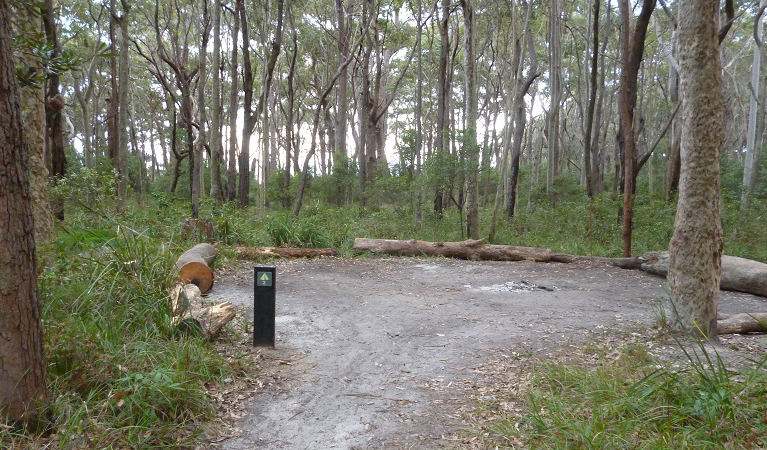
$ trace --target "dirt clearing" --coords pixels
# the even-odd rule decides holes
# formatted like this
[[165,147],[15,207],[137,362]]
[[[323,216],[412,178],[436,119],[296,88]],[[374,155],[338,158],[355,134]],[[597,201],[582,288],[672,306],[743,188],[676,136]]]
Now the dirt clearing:
[[[458,448],[461,442],[453,437],[463,429],[459,411],[481,378],[477,370],[490,359],[525,351],[544,356],[592,331],[602,329],[619,331],[638,324],[651,325],[656,319],[657,300],[667,295],[662,286],[666,280],[644,273],[595,264],[473,262],[444,259],[397,258],[331,259],[277,262],[277,349],[263,351],[275,374],[274,383],[248,402],[248,415],[240,422],[241,435],[216,444],[217,449],[337,449]],[[252,317],[253,288],[252,271],[247,265],[223,274],[209,296],[244,306]],[[729,313],[764,309],[764,299],[744,294],[723,293],[720,310]]]

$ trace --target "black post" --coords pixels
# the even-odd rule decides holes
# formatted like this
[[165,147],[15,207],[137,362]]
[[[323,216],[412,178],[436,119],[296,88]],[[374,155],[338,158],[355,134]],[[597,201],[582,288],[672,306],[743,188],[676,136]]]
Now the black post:
[[257,266],[253,268],[255,273],[254,294],[254,346],[275,346],[275,324],[276,302],[275,296],[276,286],[276,270],[275,266]]

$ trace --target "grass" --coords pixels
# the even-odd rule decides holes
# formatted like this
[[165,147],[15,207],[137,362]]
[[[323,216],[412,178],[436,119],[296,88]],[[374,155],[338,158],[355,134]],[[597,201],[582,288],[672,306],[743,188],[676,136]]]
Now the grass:
[[62,234],[52,249],[54,262],[43,271],[40,278],[46,358],[49,370],[48,411],[43,433],[29,433],[0,425],[0,448],[84,448],[117,449],[193,448],[199,439],[198,425],[215,417],[214,403],[203,387],[204,382],[218,382],[230,372],[226,361],[218,355],[199,337],[180,333],[171,322],[166,292],[172,280],[173,257],[179,253],[171,242],[157,242],[146,234],[121,225],[113,229],[80,230]]
[[682,369],[667,369],[648,354],[643,345],[631,344],[622,348],[616,357],[609,357],[610,350],[597,345],[583,359],[590,362],[579,361],[571,357],[565,362],[544,362],[537,365],[530,376],[530,383],[524,393],[514,394],[516,400],[522,403],[524,412],[518,415],[502,415],[489,425],[494,443],[502,448],[515,448],[515,444],[535,449],[681,449],[763,448],[767,443],[767,374],[764,359],[737,373],[727,367],[717,353],[700,344],[692,346],[692,350],[685,350],[688,364]]
[[[179,333],[170,322],[167,294],[174,258],[193,243],[178,236],[184,219],[190,212],[188,199],[153,188],[142,203],[133,197],[120,217],[114,215],[114,181],[110,171],[75,170],[55,188],[54,197],[65,200],[66,221],[58,223],[55,242],[39,251],[44,265],[40,277],[46,357],[49,370],[49,412],[44,433],[32,433],[0,423],[0,448],[101,448],[110,449],[191,448],[199,443],[199,425],[215,417],[213,401],[202,386],[217,382],[253,364],[221,356],[198,337]],[[765,431],[754,415],[766,413],[753,395],[765,393],[763,376],[747,375],[748,384],[730,376],[725,384],[727,396],[702,384],[700,373],[654,372],[652,361],[638,356],[605,363],[598,371],[576,365],[542,367],[536,376],[536,395],[530,397],[530,412],[523,428],[546,448],[586,448],[599,441],[609,448],[635,444],[635,436],[644,436],[659,449],[670,436],[700,448],[708,440],[702,433],[736,433],[744,446],[753,434],[739,420],[753,420],[752,428]],[[201,217],[211,219],[221,249],[217,264],[226,264],[235,257],[233,246],[274,246],[335,247],[349,257],[355,237],[457,241],[465,238],[460,225],[466,221],[463,212],[452,206],[441,217],[431,212],[425,195],[422,220],[415,222],[410,187],[400,176],[380,180],[370,192],[369,207],[333,205],[337,192],[330,177],[313,178],[299,219],[280,207],[239,209],[233,204],[218,205],[210,198],[201,199]],[[614,257],[622,254],[617,202],[607,192],[590,204],[575,179],[564,177],[558,180],[552,197],[522,189],[517,215],[510,221],[500,220],[495,243],[547,247],[557,252]],[[767,205],[758,199],[751,210],[741,213],[733,187],[739,178],[734,174],[725,186],[723,217],[726,253],[767,262],[767,243],[764,239]],[[635,211],[634,253],[665,249],[671,236],[675,207],[639,188]],[[487,233],[492,212],[488,206],[480,211],[481,231]],[[663,423],[658,417],[673,410],[679,420]],[[725,404],[728,416],[705,416],[718,408]],[[641,416],[639,407],[659,414]],[[525,171],[519,186],[530,185]],[[728,417],[720,426],[713,425],[716,418]]]

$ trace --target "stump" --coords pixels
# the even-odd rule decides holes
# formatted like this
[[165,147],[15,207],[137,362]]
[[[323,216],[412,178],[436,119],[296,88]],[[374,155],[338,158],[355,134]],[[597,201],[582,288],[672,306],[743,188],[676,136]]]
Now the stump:
[[217,255],[217,250],[213,245],[204,243],[198,244],[183,253],[178,259],[176,263],[176,267],[178,271],[178,277],[183,284],[191,283],[199,287],[202,294],[207,293],[212,287],[214,283],[214,274],[210,267]]

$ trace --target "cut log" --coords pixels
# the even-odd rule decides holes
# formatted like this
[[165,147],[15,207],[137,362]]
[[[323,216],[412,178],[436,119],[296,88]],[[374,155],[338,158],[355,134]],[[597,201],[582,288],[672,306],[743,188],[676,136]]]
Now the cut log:
[[174,316],[181,316],[189,310],[191,309],[192,305],[198,305],[202,303],[202,296],[199,287],[193,284],[188,284],[176,283],[171,289],[170,299],[171,309],[171,314]]
[[[767,298],[767,264],[739,257],[723,255],[722,260],[721,289],[749,293]],[[641,270],[661,276],[667,276],[669,260],[668,252],[649,252],[640,257],[642,261]]]
[[742,313],[729,316],[723,316],[727,318],[722,319],[723,315],[721,315],[717,323],[717,330],[719,335],[730,334],[738,334],[762,332],[767,332],[767,313]]
[[210,267],[215,259],[217,254],[217,249],[211,244],[204,243],[196,245],[192,248],[184,252],[178,259],[176,263],[176,267],[178,271],[178,277],[183,284],[192,283],[200,288],[201,293],[207,293],[212,287],[214,283],[214,274]]
[[228,301],[217,304],[205,304],[199,288],[193,284],[186,284],[176,283],[171,289],[170,296],[171,312],[173,316],[173,324],[181,330],[193,329],[201,333],[207,340],[211,340],[220,332],[224,325],[232,320],[236,314],[234,307]]
[[542,262],[561,261],[562,257],[567,255],[553,254],[550,249],[518,246],[485,244],[483,240],[468,240],[460,242],[431,242],[416,240],[396,240],[357,238],[354,243],[353,249],[357,252],[370,252],[376,254],[384,254],[402,256],[439,256],[470,260],[516,261],[529,260]]
[[311,258],[337,256],[339,250],[332,248],[298,248],[276,247],[236,247],[235,250],[238,258],[250,260],[266,257],[283,258]]
[[216,337],[223,327],[233,319],[236,315],[236,311],[231,303],[227,302],[216,304],[210,306],[197,308],[193,307],[188,313],[181,317],[182,322],[186,322],[188,324],[193,323],[200,331],[207,340],[211,340]]

